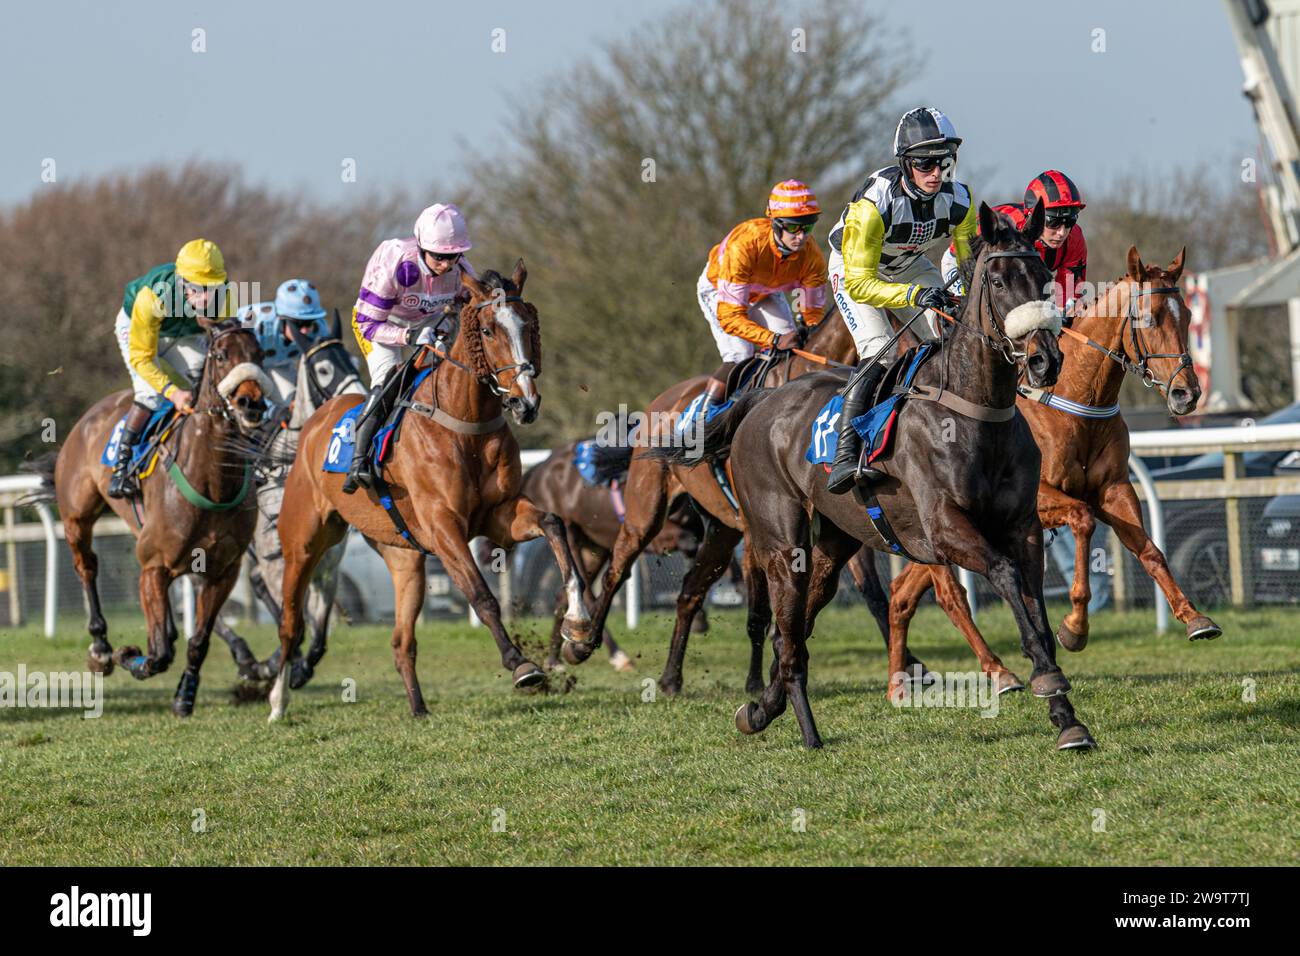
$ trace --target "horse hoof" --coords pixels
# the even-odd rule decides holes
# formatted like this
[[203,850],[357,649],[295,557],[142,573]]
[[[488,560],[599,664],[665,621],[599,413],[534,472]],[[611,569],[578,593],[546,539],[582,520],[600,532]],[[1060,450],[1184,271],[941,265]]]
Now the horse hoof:
[[579,665],[587,660],[595,650],[593,646],[585,642],[571,641],[566,641],[562,647],[561,654],[565,662],[574,666]]
[[668,697],[676,697],[680,695],[682,688],[682,683],[680,679],[673,681],[667,681],[661,678],[658,684],[661,691]]
[[314,669],[305,665],[303,666],[292,666],[290,674],[290,689],[297,690],[306,685],[314,674]]
[[100,673],[106,676],[111,675],[115,668],[115,663],[112,658],[112,654],[104,655],[96,655],[92,649],[87,657],[87,670],[91,672]]
[[926,667],[923,662],[916,658],[910,656],[903,670],[909,681],[914,684],[919,684],[924,687],[932,685],[938,680],[937,676]]
[[1188,639],[1192,641],[1199,640],[1210,640],[1220,637],[1222,633],[1222,629],[1210,619],[1203,615],[1199,615],[1187,624]]
[[1031,678],[1030,685],[1033,695],[1038,698],[1051,698],[1068,693],[1071,689],[1071,685],[1062,672],[1058,670],[1044,673]]
[[747,702],[739,707],[735,714],[735,723],[738,730],[744,735],[752,735],[758,732],[760,728],[756,727],[753,715],[758,709],[757,705],[752,702]]
[[614,670],[621,673],[631,672],[635,670],[635,665],[631,658],[621,650],[611,656],[609,663]]
[[536,665],[528,660],[514,668],[512,676],[514,688],[524,688],[533,687],[545,683],[547,679],[545,673]]
[[176,717],[186,718],[192,716],[194,707],[193,703],[188,703],[182,700],[177,699],[172,702],[171,710]]
[[1063,622],[1059,625],[1056,635],[1057,642],[1066,650],[1072,652],[1081,652],[1087,645],[1089,638],[1088,633],[1078,634],[1071,629]]
[[1077,724],[1063,730],[1058,737],[1057,744],[1057,750],[1085,750],[1095,748],[1097,743],[1091,736],[1087,728],[1082,724]]
[[1025,686],[1015,674],[1009,671],[1003,671],[995,674],[993,678],[993,686],[996,696],[1000,696],[1006,693],[1011,692],[1024,691]]

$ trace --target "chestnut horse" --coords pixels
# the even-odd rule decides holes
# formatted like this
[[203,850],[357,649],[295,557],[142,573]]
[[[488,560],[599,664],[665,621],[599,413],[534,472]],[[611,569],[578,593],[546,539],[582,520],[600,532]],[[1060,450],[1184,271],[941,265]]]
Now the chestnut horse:
[[[612,499],[614,488],[588,483],[573,463],[576,442],[569,442],[553,450],[548,458],[524,473],[522,493],[544,510],[555,513],[564,521],[571,551],[590,594],[591,582],[608,560],[623,520]],[[646,549],[659,555],[680,552],[690,561],[696,557],[705,528],[696,507],[680,489],[670,489],[668,510],[663,527]],[[554,621],[547,668],[559,666],[558,656],[562,645],[561,630],[566,597],[562,586],[557,594]],[[607,631],[602,637],[609,650],[611,666],[620,671],[634,670],[634,663],[618,646]],[[622,496],[626,478],[626,468],[633,449],[610,449],[620,460],[617,467],[622,476],[617,493]],[[696,632],[707,629],[702,608],[698,625]]]
[[[1129,430],[1119,411],[1118,400],[1125,373],[1137,374],[1146,385],[1160,389],[1172,415],[1187,415],[1196,408],[1201,392],[1186,345],[1190,312],[1179,292],[1185,249],[1165,268],[1144,265],[1136,247],[1129,247],[1126,273],[1073,322],[1060,342],[1065,362],[1056,386],[1046,393],[1022,388],[1016,403],[1028,422],[1043,456],[1036,504],[1044,529],[1069,525],[1076,540],[1075,570],[1070,592],[1071,609],[1056,631],[1058,642],[1069,651],[1082,651],[1089,637],[1088,604],[1090,600],[1089,545],[1098,518],[1113,528],[1119,539],[1161,588],[1178,620],[1186,625],[1189,640],[1217,638],[1222,629],[1194,607],[1172,576],[1165,559],[1143,528],[1140,505],[1129,479]],[[1001,668],[1001,662],[988,648],[970,616],[964,592],[949,567],[909,565],[892,584],[891,626],[906,646],[907,630],[921,597],[933,582],[941,606],[967,639],[987,673]]]
[[543,670],[525,657],[503,628],[499,606],[475,561],[468,542],[481,534],[504,548],[544,534],[555,555],[569,596],[564,631],[567,638],[586,641],[591,622],[584,603],[585,587],[570,554],[562,521],[521,496],[520,448],[502,413],[507,408],[519,425],[534,422],[541,399],[535,381],[541,370],[540,330],[536,308],[521,297],[527,273],[520,259],[510,280],[490,271],[479,278],[462,275],[470,299],[461,309],[457,334],[446,356],[427,347],[423,357],[438,359],[435,369],[416,390],[393,453],[382,469],[383,482],[410,536],[401,535],[375,487],[349,496],[340,491],[344,475],[322,471],[327,449],[339,417],[361,400],[351,395],[326,402],[303,427],[298,453],[287,479],[279,527],[285,563],[280,642],[280,669],[270,695],[272,722],[287,713],[289,663],[304,634],[303,597],[317,562],[354,525],[375,545],[391,572],[397,597],[392,649],[413,716],[428,714],[416,675],[415,621],[425,601],[425,554],[435,553],[497,643],[516,688],[545,683]]
[[[666,694],[675,695],[682,689],[682,668],[692,621],[714,583],[724,574],[745,531],[744,517],[733,508],[710,470],[670,463],[647,454],[658,444],[671,445],[676,437],[669,433],[694,398],[703,392],[709,376],[699,376],[679,383],[660,394],[649,406],[650,435],[634,447],[624,491],[627,510],[617,536],[592,618],[593,632],[598,646],[614,595],[623,584],[633,563],[661,530],[674,487],[680,487],[695,500],[706,516],[704,537],[694,563],[682,582],[669,654],[659,685]],[[846,324],[829,315],[809,331],[807,350],[839,364],[851,362],[857,353]],[[767,375],[765,385],[774,388],[800,375],[825,368],[825,364],[797,354],[787,354]],[[752,617],[747,629],[752,646],[747,688],[762,688],[762,654],[767,625],[755,628]],[[589,656],[595,646],[570,643],[563,647],[565,660],[577,664]]]
[[[196,600],[195,633],[189,636],[186,664],[171,709],[179,716],[191,715],[214,620],[235,583],[256,522],[256,502],[251,487],[251,463],[234,449],[260,426],[273,388],[260,366],[262,353],[254,333],[233,324],[199,317],[198,322],[208,331],[209,341],[192,413],[180,418],[162,445],[157,473],[143,483],[139,525],[134,500],[114,499],[106,495],[112,469],[99,461],[106,442],[133,401],[130,390],[113,393],[92,406],[73,427],[57,458],[52,478],[68,544],[86,596],[90,635],[89,669],[109,674],[117,662],[141,680],[167,670],[173,658],[177,633],[168,598],[168,588],[177,577],[195,573],[204,580]],[[136,555],[140,565],[140,600],[146,619],[148,654],[133,646],[111,648],[97,590],[98,559],[93,550],[93,527],[107,505],[137,535]]]
[[[937,355],[916,374],[916,389],[929,389],[929,400],[913,399],[896,424],[895,452],[878,467],[888,476],[871,489],[903,552],[927,563],[956,563],[987,576],[1017,618],[1023,652],[1035,663],[1031,686],[1036,696],[1047,698],[1060,749],[1089,748],[1095,743],[1067,700],[1070,684],[1057,665],[1042,592],[1043,532],[1033,500],[1041,458],[1024,418],[1014,410],[1020,360],[1033,386],[1053,385],[1060,368],[1059,315],[1044,298],[1052,276],[1033,246],[1044,224],[1040,204],[1023,234],[983,203],[979,210],[981,243],[960,324],[947,329]],[[769,600],[751,605],[751,616],[775,616],[773,677],[759,702],[740,706],[734,720],[743,733],[759,733],[792,704],[806,747],[821,747],[807,693],[807,637],[818,613],[834,595],[843,566],[864,544],[886,552],[891,546],[857,500],[826,491],[826,469],[807,460],[810,426],[844,383],[843,375],[828,373],[800,377],[780,389],[750,393],[706,428],[703,458],[710,461],[730,451],[728,464],[747,523],[747,563],[754,593]],[[889,694],[898,694],[905,678],[903,645],[891,635]],[[682,463],[698,449],[653,449],[653,455]]]

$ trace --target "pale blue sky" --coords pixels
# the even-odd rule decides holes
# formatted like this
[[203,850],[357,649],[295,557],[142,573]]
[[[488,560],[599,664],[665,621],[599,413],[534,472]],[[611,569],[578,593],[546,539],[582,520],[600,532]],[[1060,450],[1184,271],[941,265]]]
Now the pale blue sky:
[[[352,198],[339,176],[342,158],[354,157],[362,186],[424,188],[431,183],[455,181],[464,139],[490,146],[510,117],[509,95],[527,98],[545,76],[595,52],[599,40],[626,35],[640,21],[682,10],[681,0],[478,0],[469,3],[372,1],[362,2],[85,2],[30,0],[5,7],[0,35],[0,205],[23,199],[40,187],[41,160],[53,157],[62,183],[164,159],[239,160],[254,183],[302,187],[321,200]],[[911,101],[940,106],[963,134],[962,167],[988,174],[975,188],[992,199],[1014,198],[1032,174],[1048,166],[1064,167],[1084,189],[1136,165],[1157,169],[1205,160],[1224,164],[1224,175],[1238,175],[1240,156],[1254,153],[1256,136],[1226,18],[1219,0],[1090,0],[1085,4],[1047,0],[930,0],[875,5],[889,27],[907,27],[931,65],[908,86]],[[207,53],[191,53],[191,30],[206,29]],[[507,53],[491,52],[491,30],[506,29]],[[1107,52],[1092,53],[1093,29],[1105,29]]]

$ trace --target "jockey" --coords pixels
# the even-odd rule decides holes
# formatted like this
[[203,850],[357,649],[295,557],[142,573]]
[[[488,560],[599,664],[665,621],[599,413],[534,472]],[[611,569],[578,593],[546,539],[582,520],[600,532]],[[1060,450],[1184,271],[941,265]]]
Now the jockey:
[[118,499],[139,493],[138,483],[126,476],[133,448],[150,417],[168,399],[183,413],[192,407],[192,389],[178,387],[157,364],[161,358],[193,385],[200,378],[206,351],[206,335],[194,316],[229,317],[235,304],[226,284],[225,260],[216,244],[206,239],[196,239],[184,244],[174,262],[161,264],[129,283],[113,329],[132,382],[134,398],[120,439],[107,495]]
[[263,366],[276,385],[278,390],[277,403],[284,406],[292,399],[296,384],[296,364],[302,353],[290,331],[291,324],[306,341],[313,343],[327,337],[329,330],[326,321],[326,310],[322,307],[319,293],[313,283],[303,279],[291,279],[279,284],[274,302],[261,302],[242,307],[237,313],[242,325],[255,332],[264,354]]
[[[371,486],[368,447],[383,418],[384,387],[390,372],[401,362],[404,347],[435,344],[443,334],[443,320],[453,315],[462,288],[461,273],[476,275],[463,254],[472,247],[463,215],[455,204],[436,204],[427,208],[418,216],[412,238],[384,240],[370,257],[353,313],[352,326],[370,373],[371,390],[357,418],[353,458],[341,490],[351,495],[360,485]],[[454,319],[447,326],[447,333],[454,333]]]
[[[929,107],[910,110],[900,119],[893,142],[897,164],[873,172],[852,198],[830,233],[830,282],[839,310],[854,339],[860,364],[844,389],[837,450],[828,481],[828,490],[839,495],[851,488],[857,474],[860,440],[850,421],[865,412],[885,366],[872,361],[891,338],[891,327],[883,310],[890,309],[905,322],[924,314],[925,322],[911,327],[922,338],[937,337],[939,319],[928,310],[952,311],[952,299],[944,292],[942,276],[925,254],[952,238],[960,262],[968,257],[978,218],[969,187],[954,179],[957,150],[962,142],[946,115]],[[865,477],[876,478],[880,473],[864,467]]]
[[[1047,170],[1032,180],[1026,190],[1023,204],[1004,204],[994,207],[995,211],[1009,217],[1017,228],[1022,228],[1035,204],[1041,199],[1044,204],[1046,219],[1043,233],[1036,246],[1044,261],[1054,271],[1054,296],[1056,304],[1067,313],[1079,296],[1079,289],[1086,279],[1087,247],[1082,229],[1077,224],[1079,214],[1086,206],[1077,187],[1065,174],[1057,170]],[[943,258],[942,271],[946,281],[958,276],[954,288],[960,292],[960,278],[954,251],[951,245]]]
[[782,293],[796,290],[798,308],[807,326],[817,325],[824,313],[827,273],[824,255],[810,233],[822,212],[810,187],[794,179],[776,184],[769,197],[765,217],[747,220],[734,227],[721,242],[713,247],[697,284],[697,295],[723,361],[709,379],[700,412],[703,417],[723,400],[728,376],[735,364],[752,356],[757,348],[789,349],[800,344],[787,298]]

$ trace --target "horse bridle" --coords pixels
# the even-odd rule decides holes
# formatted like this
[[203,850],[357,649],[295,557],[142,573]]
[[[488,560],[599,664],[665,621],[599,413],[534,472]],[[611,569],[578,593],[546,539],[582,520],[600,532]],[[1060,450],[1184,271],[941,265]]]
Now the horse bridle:
[[[1175,286],[1143,288],[1139,282],[1139,287],[1129,297],[1128,309],[1124,318],[1136,361],[1131,361],[1123,351],[1118,352],[1076,332],[1066,331],[1089,346],[1101,352],[1120,365],[1124,372],[1136,375],[1146,388],[1157,387],[1166,398],[1174,379],[1184,371],[1194,366],[1186,345],[1182,342],[1183,351],[1179,353],[1155,353],[1148,351],[1142,336],[1138,330],[1140,317],[1137,302],[1140,297],[1161,294],[1180,294],[1180,290]],[[1149,364],[1150,360],[1158,358],[1178,359],[1178,366],[1164,382],[1159,381]]]
[[[988,294],[990,311],[994,320],[993,327],[1002,340],[996,341],[981,330],[974,330],[963,325],[958,326],[981,337],[990,348],[997,352],[1010,364],[1015,365],[1018,359],[1025,357],[1023,352],[1017,351],[1014,341],[1005,332],[1005,316],[1001,313],[993,296]],[[985,298],[989,279],[987,263],[990,259],[1005,259],[1020,258],[1042,260],[1037,252],[1029,250],[993,250],[984,252],[984,266],[981,275],[976,305],[977,315],[981,314],[981,305]]]
[[[202,378],[203,391],[210,389],[218,395],[221,404],[215,408],[211,407],[201,409],[196,407],[193,411],[223,418],[230,424],[239,429],[240,425],[234,416],[235,412],[232,404],[227,396],[222,395],[215,381],[214,362],[209,361],[212,351],[221,339],[230,334],[248,330],[239,325],[214,333],[205,354]],[[273,403],[267,398],[267,414]]]
[[[337,346],[342,347],[342,340],[338,338],[328,338],[318,342],[302,354],[300,361],[306,363],[317,353],[328,347]],[[355,370],[344,377],[342,383],[334,389],[333,394],[338,395],[353,381],[360,382],[360,377]],[[325,394],[325,389],[317,382],[312,365],[308,364],[306,366],[312,386],[327,400],[334,396]]]
[[[536,369],[529,360],[502,366],[491,370],[485,375],[478,376],[479,380],[488,386],[491,391],[500,398],[509,395],[509,389],[502,387],[499,378],[502,373],[518,369],[518,375],[529,374],[536,376]],[[502,300],[494,297],[471,306],[475,313],[488,306],[497,304],[502,301],[524,303],[523,297],[516,295],[509,295]],[[438,353],[443,360],[471,374],[476,374],[469,367],[454,359],[447,353]]]

